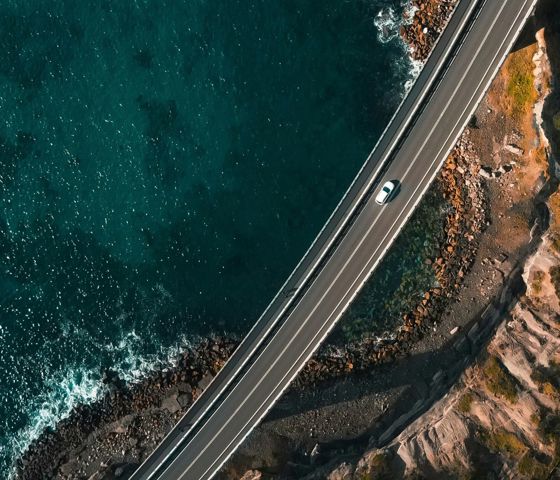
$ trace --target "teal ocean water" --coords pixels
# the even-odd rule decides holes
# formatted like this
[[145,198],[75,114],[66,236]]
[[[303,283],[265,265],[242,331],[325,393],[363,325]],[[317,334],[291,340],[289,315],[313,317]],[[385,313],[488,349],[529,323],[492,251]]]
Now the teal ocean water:
[[14,453],[79,402],[93,400],[101,393],[100,368],[114,367],[129,381],[168,358],[183,344],[210,332],[244,334],[256,319],[310,244],[380,135],[402,96],[412,68],[397,34],[405,0],[293,0],[89,1],[5,0],[0,9],[0,472],[5,472]]

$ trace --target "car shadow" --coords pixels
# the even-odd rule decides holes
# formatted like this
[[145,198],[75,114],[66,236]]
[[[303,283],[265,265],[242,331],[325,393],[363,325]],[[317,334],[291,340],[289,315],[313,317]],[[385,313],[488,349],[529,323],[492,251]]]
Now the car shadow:
[[393,179],[391,181],[395,186],[393,191],[390,196],[388,200],[388,202],[390,202],[396,197],[400,194],[401,188],[401,183],[399,180]]

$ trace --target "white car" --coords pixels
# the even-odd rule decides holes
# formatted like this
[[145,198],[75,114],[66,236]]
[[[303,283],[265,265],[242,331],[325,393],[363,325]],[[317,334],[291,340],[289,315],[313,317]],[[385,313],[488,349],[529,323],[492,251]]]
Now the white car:
[[377,195],[375,199],[376,203],[380,205],[387,203],[391,196],[396,186],[395,182],[391,181],[387,181],[380,190]]

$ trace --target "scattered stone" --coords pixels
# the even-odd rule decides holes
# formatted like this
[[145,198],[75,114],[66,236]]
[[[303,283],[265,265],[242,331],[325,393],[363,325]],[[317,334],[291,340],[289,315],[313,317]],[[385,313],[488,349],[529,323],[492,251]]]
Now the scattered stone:
[[173,395],[169,397],[168,397],[163,400],[161,404],[161,408],[166,409],[169,413],[173,414],[177,412],[181,409],[181,405],[178,402],[177,395]]
[[505,262],[508,258],[508,257],[509,256],[502,252],[497,258],[496,261],[501,264]]
[[433,45],[445,26],[450,16],[456,0],[412,0],[412,4],[415,8],[413,18],[401,27],[401,35],[406,43],[410,46],[411,55],[414,60],[421,61],[425,61],[429,54]]
[[177,401],[182,409],[184,409],[190,405],[191,404],[193,399],[192,394],[188,393],[183,393],[177,397]]
[[508,144],[503,148],[507,151],[517,156],[521,156],[525,153],[523,149],[514,144]]
[[313,448],[310,454],[311,459],[316,459],[320,454],[320,445],[317,443],[316,443]]
[[240,480],[261,480],[262,478],[262,474],[260,471],[256,470],[249,470],[242,476]]
[[479,171],[479,175],[484,178],[489,179],[493,178],[492,171],[492,170],[487,167],[481,167]]

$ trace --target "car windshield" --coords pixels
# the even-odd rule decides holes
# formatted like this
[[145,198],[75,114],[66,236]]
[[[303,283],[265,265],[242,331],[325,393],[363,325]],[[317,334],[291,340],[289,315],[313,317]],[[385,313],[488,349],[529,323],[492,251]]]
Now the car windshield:
[[391,190],[387,187],[384,187],[383,190],[384,192],[389,193],[390,191]]

